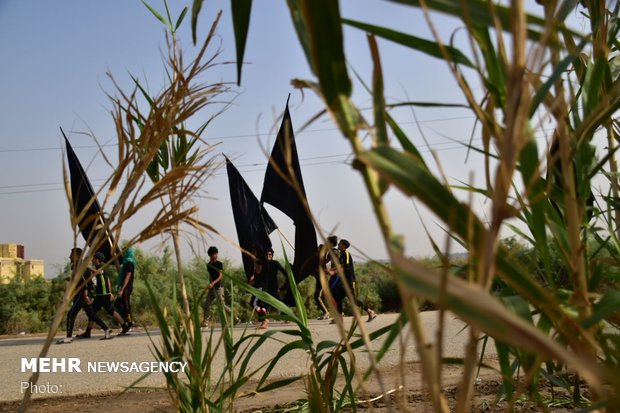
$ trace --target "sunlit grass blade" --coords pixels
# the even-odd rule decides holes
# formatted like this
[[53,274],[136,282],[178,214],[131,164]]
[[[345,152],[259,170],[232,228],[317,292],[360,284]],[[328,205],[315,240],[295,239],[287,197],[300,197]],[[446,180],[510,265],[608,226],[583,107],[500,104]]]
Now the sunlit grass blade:
[[[262,387],[263,383],[268,379],[270,374],[273,369],[281,360],[285,356],[290,352],[296,350],[303,350],[307,349],[306,343],[302,340],[297,340],[286,344],[281,347],[270,363],[260,380],[257,386],[257,391],[265,391]],[[285,383],[284,385],[289,383]],[[298,379],[299,377],[295,378]]]
[[[294,299],[295,307],[299,315],[299,320],[304,327],[308,328],[308,318],[307,311],[304,304],[304,300],[300,292],[295,279],[290,262],[289,262],[286,250],[282,244],[282,250],[284,254],[285,266],[288,282],[288,288],[290,288]],[[290,321],[295,321],[294,319]]]
[[[467,206],[458,201],[453,194],[426,169],[419,164],[414,157],[391,148],[379,148],[360,154],[359,159],[370,166],[386,178],[391,184],[395,185],[408,195],[417,197],[432,211],[450,225],[450,230],[463,240],[469,240],[468,250],[474,255],[480,247],[481,237],[484,230],[482,223],[473,218],[469,221],[470,212]],[[497,264],[501,274],[507,282],[521,294],[529,300],[559,314],[555,305],[556,300],[522,270],[519,264],[508,259],[501,252],[496,256]]]
[[[591,360],[583,358],[567,350],[535,328],[532,324],[527,323],[510,312],[494,298],[476,286],[467,283],[457,278],[451,278],[447,284],[445,294],[442,298],[448,308],[469,324],[473,324],[492,337],[501,341],[507,342],[537,354],[544,360],[551,359],[559,359],[579,369],[591,385],[600,388],[602,372]],[[441,289],[439,278],[434,272],[407,258],[393,254],[392,259],[398,276],[410,293],[423,296],[438,302]]]
[[[371,340],[374,340],[386,334],[388,334],[380,348],[376,352],[375,356],[377,363],[381,361],[385,355],[389,352],[396,340],[403,331],[408,321],[407,316],[405,312],[401,312],[395,322],[390,325],[381,328],[369,334]],[[356,349],[363,346],[365,344],[362,338],[350,343],[351,348]],[[367,379],[373,373],[374,369],[371,366],[364,374],[364,379]]]

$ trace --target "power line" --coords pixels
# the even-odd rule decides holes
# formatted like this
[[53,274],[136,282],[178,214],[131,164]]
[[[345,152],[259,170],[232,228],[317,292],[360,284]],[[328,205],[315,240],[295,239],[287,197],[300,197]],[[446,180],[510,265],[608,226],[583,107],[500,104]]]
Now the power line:
[[[48,186],[55,185],[59,186],[57,188],[39,189],[35,189],[19,191],[0,192],[0,196],[5,195],[10,195],[32,193],[50,192],[64,190],[64,185],[60,182],[54,182],[56,183],[34,184],[0,186],[0,190],[7,189],[25,187]],[[302,166],[308,167],[324,165],[347,164],[345,161],[326,161],[324,162],[319,162],[304,164]],[[240,173],[247,174],[257,172],[264,172],[264,167],[259,169],[246,169],[244,170],[240,169]],[[266,162],[261,164],[247,164],[242,166],[238,166],[238,168],[245,167],[250,167],[267,166]],[[226,172],[213,173],[214,176],[221,176],[226,175]],[[90,182],[97,182],[104,181],[107,179],[95,179]]]
[[[257,133],[253,134],[228,135],[206,138],[204,139],[207,141],[214,141],[234,139],[240,139],[275,136],[275,133]],[[474,116],[464,116],[462,117],[454,117],[431,119],[403,122],[398,123],[401,125],[406,125],[424,123],[444,122],[448,121],[459,120],[474,119]],[[60,147],[37,147],[33,148],[24,148],[0,149],[0,153],[13,153],[24,152],[47,151],[57,151],[63,149]],[[296,132],[297,135],[302,135],[308,133],[315,133],[340,131],[340,129],[335,127],[330,128],[310,129]],[[94,145],[89,145],[71,146],[75,149],[90,149],[106,147],[114,147],[119,145],[115,143],[109,143],[111,144]]]
[[[58,185],[61,186],[57,188],[41,189],[37,189],[20,191],[0,192],[0,196],[5,195],[58,191],[64,189],[62,182],[54,182],[56,183],[33,184],[16,185],[0,186],[0,190],[5,189],[28,187],[45,186]],[[330,161],[316,162],[309,163],[300,161],[301,166],[307,167],[331,165],[351,165],[345,159],[352,154],[348,153],[346,154],[333,155],[325,157],[316,157],[304,158],[304,161],[329,158],[343,157],[344,159],[340,161],[334,160]],[[264,172],[264,168],[267,164],[267,162],[260,163],[256,163],[236,165],[240,172],[244,174],[259,172]],[[446,147],[434,151],[441,152],[460,149],[465,149],[465,146],[458,144],[458,146]],[[226,174],[224,171],[212,174],[215,176],[222,176]],[[422,149],[419,153],[429,153],[432,149]],[[92,179],[91,182],[99,182],[107,180],[105,179]],[[248,167],[246,168],[261,167],[260,169],[240,169]]]
[[[432,151],[439,152],[461,149],[469,149],[469,144],[481,143],[480,139],[465,139],[461,140],[444,141],[422,146],[419,153],[428,153]],[[333,155],[308,157],[300,159],[300,165],[307,167],[325,165],[347,165],[346,158],[352,156],[351,152]],[[241,168],[262,167],[266,166],[268,162],[259,162],[236,165],[242,173],[251,173],[263,171],[265,169],[251,169],[241,170]],[[57,191],[63,189],[64,185],[61,188],[39,189],[20,191],[0,192],[0,196],[5,195]],[[48,183],[0,186],[0,190],[5,189],[58,185],[62,185],[62,182],[52,182]],[[331,159],[336,158],[345,158],[339,161],[335,160],[310,163],[307,161]],[[104,181],[107,179],[95,179],[91,182],[99,182]],[[222,172],[213,174],[220,177],[226,173]],[[545,133],[545,130],[539,130],[538,132]],[[545,137],[540,135],[539,139]],[[99,146],[90,146],[94,148]],[[105,146],[113,146],[111,144]],[[453,146],[445,146],[447,145],[455,145]]]
[[61,190],[63,188],[52,188],[48,189],[28,190],[22,191],[2,192],[0,192],[0,196],[5,195],[11,195],[20,194],[31,193],[52,192],[56,192]]
[[[9,153],[26,152],[49,151],[58,151],[62,149],[61,147],[40,147],[38,148],[24,148],[4,149],[0,149],[0,153]],[[101,145],[90,145],[72,146],[73,149],[88,149],[97,148],[118,146],[118,144],[105,144]]]

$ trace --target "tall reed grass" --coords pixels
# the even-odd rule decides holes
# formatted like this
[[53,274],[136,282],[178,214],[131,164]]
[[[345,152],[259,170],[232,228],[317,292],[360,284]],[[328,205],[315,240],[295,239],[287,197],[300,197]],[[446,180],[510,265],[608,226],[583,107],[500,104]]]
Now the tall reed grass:
[[[137,215],[144,214],[151,216],[142,227],[136,229],[132,237],[125,234],[126,248],[163,234],[171,233],[178,234],[180,226],[202,232],[214,229],[196,216],[197,208],[192,201],[213,169],[213,162],[207,155],[212,147],[204,144],[190,147],[189,143],[199,140],[203,126],[196,132],[184,127],[186,121],[206,110],[216,98],[227,90],[225,83],[204,84],[199,80],[210,67],[218,52],[211,55],[210,41],[217,25],[217,18],[209,35],[200,46],[197,55],[186,64],[182,51],[178,48],[173,35],[168,44],[168,53],[165,71],[168,75],[168,84],[152,97],[146,94],[136,78],[132,89],[126,93],[109,73],[115,92],[108,95],[112,107],[111,114],[117,137],[117,157],[115,162],[101,150],[101,155],[113,171],[96,195],[100,202],[104,220],[104,225],[88,237],[81,259],[73,270],[73,274],[84,274],[96,251],[107,241],[108,234],[112,234],[116,240],[120,240],[124,225]],[[45,357],[76,289],[79,277],[72,276],[48,332],[47,338],[38,356]],[[70,208],[74,246],[79,246],[77,223],[81,221],[85,212],[76,211]],[[166,165],[165,154],[168,148],[174,149],[185,160]],[[73,205],[67,171],[63,169],[65,187],[69,205]],[[25,411],[29,404],[31,394],[29,389],[24,395],[19,411]],[[152,175],[153,166],[163,164],[158,177],[147,184],[148,176]],[[39,373],[33,373],[28,382],[36,384]],[[187,9],[177,19],[174,29],[180,25]],[[108,266],[121,257],[108,257]],[[95,134],[91,131],[92,138],[96,141]],[[211,113],[220,113],[220,108]],[[168,22],[172,21],[168,12]],[[154,216],[148,213],[155,210]]]
[[[389,254],[405,313],[417,342],[426,385],[432,394],[433,411],[449,411],[441,385],[441,333],[434,340],[422,329],[414,298],[421,297],[435,302],[442,311],[452,311],[469,324],[469,343],[463,354],[463,372],[456,411],[464,412],[470,409],[479,356],[478,341],[488,336],[496,346],[509,411],[516,400],[525,395],[545,409],[538,385],[542,377],[568,389],[575,405],[608,412],[620,409],[618,317],[620,308],[620,291],[606,280],[605,269],[620,263],[617,150],[620,127],[616,114],[620,106],[620,80],[618,75],[619,3],[601,0],[538,2],[531,15],[522,0],[499,3],[482,0],[451,2],[431,0],[393,1],[423,15],[433,36],[427,40],[391,28],[342,18],[338,0],[288,0],[291,19],[315,79],[294,79],[294,86],[313,90],[323,101],[326,109],[350,145],[355,158],[354,166],[362,176]],[[464,103],[476,119],[482,147],[468,146],[484,156],[485,186],[455,185],[430,169],[419,148],[390,114],[391,104],[385,95],[382,61],[376,37],[400,44],[405,52],[431,56],[443,60],[461,90]],[[449,272],[428,269],[403,253],[402,237],[392,227],[384,195],[391,186],[425,206],[441,221],[452,241],[468,251],[467,277],[465,281]],[[359,107],[352,99],[353,84],[342,39],[344,26],[360,29],[368,34],[368,58],[373,64],[368,90],[373,102],[373,123],[365,120]],[[531,273],[501,245],[500,234],[508,229],[535,250],[543,279]],[[244,52],[249,33],[251,2],[231,2],[240,78]],[[458,50],[439,35],[432,18],[434,12],[455,18],[467,34],[470,50]],[[553,247],[567,272],[567,285],[557,286],[551,251]],[[580,33],[564,24],[571,13],[580,13],[588,24]],[[553,130],[546,145],[537,144],[533,131],[540,123]],[[470,200],[481,195],[490,207],[486,217],[481,217]],[[431,240],[437,251],[448,262],[450,243]],[[500,297],[490,287],[498,279],[508,287]],[[595,179],[606,178],[607,188],[597,194]],[[606,146],[594,146],[597,135],[606,138]],[[373,136],[369,146],[362,141],[362,132]],[[431,101],[434,106],[449,109],[451,105]],[[202,0],[194,0],[194,10],[199,10]],[[580,384],[587,384],[587,399]]]

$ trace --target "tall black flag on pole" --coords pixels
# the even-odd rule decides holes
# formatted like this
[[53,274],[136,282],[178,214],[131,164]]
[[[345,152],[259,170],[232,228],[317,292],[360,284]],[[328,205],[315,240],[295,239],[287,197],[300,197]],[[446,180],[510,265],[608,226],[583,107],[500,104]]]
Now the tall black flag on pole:
[[249,253],[263,252],[272,246],[269,236],[277,227],[267,212],[261,205],[237,169],[227,157],[226,162],[232,208],[236,228],[240,247],[242,248],[242,258],[245,272],[248,277],[253,273],[253,258]]
[[271,154],[265,176],[261,198],[261,203],[268,203],[277,208],[293,220],[296,228],[295,235],[295,256],[292,269],[297,282],[300,282],[310,275],[315,273],[318,266],[318,258],[316,254],[317,244],[316,232],[308,210],[305,189],[302,177],[298,155],[287,101],[284,116]]
[[[70,183],[73,208],[75,215],[78,219],[78,226],[81,233],[87,243],[92,242],[95,238],[97,232],[105,228],[105,223],[102,210],[99,204],[94,191],[83,168],[71,146],[64,132],[61,127],[61,131],[65,140],[70,176]],[[97,251],[103,253],[108,260],[120,252],[117,247],[111,234],[107,233],[104,243],[100,247],[95,246]]]

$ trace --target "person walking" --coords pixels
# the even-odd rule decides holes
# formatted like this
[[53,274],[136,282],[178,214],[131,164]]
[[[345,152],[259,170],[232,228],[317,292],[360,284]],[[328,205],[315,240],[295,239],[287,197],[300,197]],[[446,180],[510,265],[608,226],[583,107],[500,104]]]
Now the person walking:
[[[321,264],[326,274],[329,275],[328,281],[329,289],[331,293],[333,302],[337,310],[337,316],[342,318],[343,312],[343,303],[346,293],[339,274],[338,271],[340,252],[337,247],[338,242],[338,238],[336,235],[332,235],[326,238],[327,240],[325,248],[327,251],[321,260]],[[319,319],[327,320],[331,318],[328,312],[323,314],[323,316]],[[336,323],[335,322],[332,318],[332,323]],[[322,291],[322,296],[325,296]]]
[[133,327],[133,320],[131,308],[131,294],[132,294],[136,268],[136,262],[134,256],[134,249],[129,246],[124,253],[121,262],[121,267],[117,279],[117,297],[115,303],[119,313],[123,318],[129,327],[130,331]]
[[338,243],[338,238],[336,235],[332,235],[327,238],[327,246],[326,244],[327,252],[323,260],[325,269],[330,276],[330,278],[337,274],[337,267],[339,262],[340,252],[337,247]]
[[367,322],[373,321],[376,317],[376,313],[358,298],[356,288],[356,279],[353,260],[349,251],[350,243],[345,239],[341,239],[338,244],[339,254],[339,259],[343,274],[351,290],[353,300],[357,306],[367,312],[368,316]]
[[[276,299],[280,299],[280,291],[286,288],[288,281],[288,277],[284,268],[279,261],[273,259],[274,257],[274,251],[272,248],[268,248],[265,253],[265,259],[263,263],[263,271],[265,275],[266,291]],[[285,282],[282,287],[282,289],[279,287],[278,274],[279,272],[284,276]]]
[[316,270],[315,281],[315,290],[313,296],[313,298],[318,310],[323,313],[316,319],[321,320],[329,320],[329,311],[325,303],[324,298],[323,289],[320,277],[322,272],[326,277],[328,273],[325,263],[325,258],[322,253],[325,245],[321,244],[317,247],[317,253],[319,257],[319,265]]
[[331,276],[329,280],[329,288],[332,296],[332,300],[336,309],[336,313],[335,316],[331,318],[331,324],[335,324],[337,319],[343,320],[342,319],[344,312],[344,299],[346,296],[346,292],[340,275],[336,274]]
[[[263,269],[264,258],[256,258],[254,261],[253,273],[249,279],[249,284],[261,291],[266,291],[266,278]],[[266,318],[268,307],[269,306],[265,303],[254,294],[251,299],[251,307],[257,314],[257,321],[256,328],[261,329],[266,329],[268,322]]]
[[[90,279],[90,272],[86,271],[82,275],[76,289],[71,306],[67,314],[66,327],[66,337],[57,341],[56,344],[65,344],[73,342],[72,335],[76,317],[80,310],[83,309],[87,315],[89,319],[96,323],[106,332],[110,331],[105,322],[98,317],[92,306],[92,301],[89,295],[89,290],[91,290],[93,285]],[[71,263],[72,276],[76,277],[77,273],[75,272],[83,251],[81,248],[72,248],[69,258]],[[75,337],[81,337],[79,335]]]
[[[219,252],[216,246],[212,246],[208,248],[207,252],[209,256],[209,261],[207,265],[207,269],[211,280],[207,286],[207,294],[204,306],[204,317],[203,326],[207,326],[210,315],[210,309],[213,301],[217,298],[227,313],[232,311],[225,301],[225,291],[222,285],[223,273],[223,263],[217,259]],[[234,321],[237,321],[236,316]]]
[[[109,279],[102,268],[106,258],[103,253],[97,252],[93,258],[94,272],[94,276],[93,281],[95,285],[94,292],[93,310],[95,314],[102,308],[121,326],[122,330],[118,335],[123,336],[127,334],[129,330],[129,326],[122,318],[119,313],[115,310],[113,302],[114,298],[112,293],[111,284]],[[85,332],[78,337],[83,339],[90,338],[92,328],[94,325],[94,320],[89,320],[88,326]],[[103,339],[111,339],[111,330],[106,329],[105,334]]]
[[[256,267],[257,274],[255,276],[255,286],[265,291],[277,299],[279,299],[279,284],[277,275],[279,271],[287,280],[287,275],[282,265],[277,261],[273,259],[274,255],[274,251],[272,248],[268,248],[265,252],[264,258]],[[259,316],[259,329],[266,329],[268,326],[269,320],[265,317],[270,308],[268,304],[257,299],[254,306]]]

